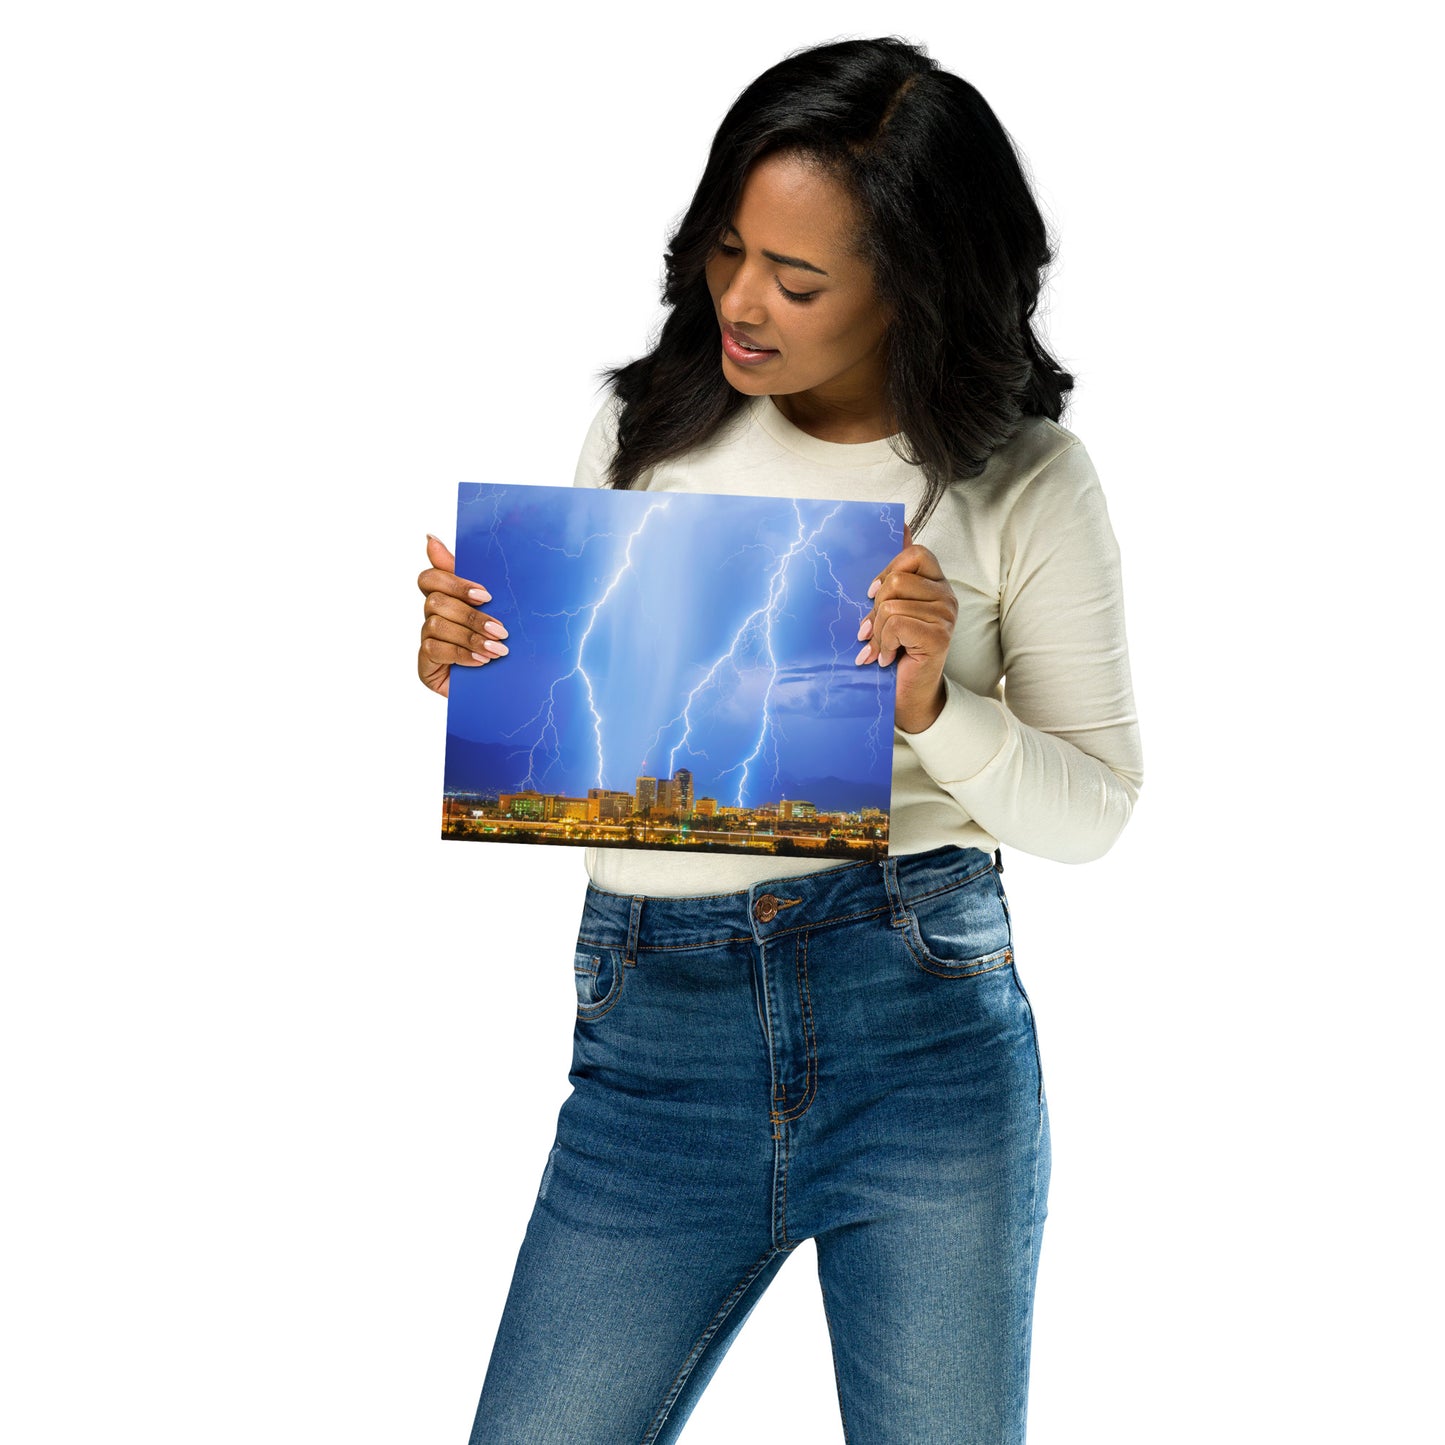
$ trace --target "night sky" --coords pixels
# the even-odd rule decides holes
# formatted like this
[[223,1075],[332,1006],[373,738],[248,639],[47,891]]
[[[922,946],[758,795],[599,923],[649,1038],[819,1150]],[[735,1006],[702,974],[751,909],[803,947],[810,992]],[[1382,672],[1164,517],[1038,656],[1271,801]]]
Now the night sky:
[[[446,789],[485,792],[529,788],[581,798],[591,786],[633,792],[638,775],[669,777],[680,766],[694,771],[694,796],[747,807],[777,800],[786,784],[828,777],[859,785],[859,801],[887,807],[892,757],[894,670],[853,664],[869,583],[902,546],[903,505],[559,487],[464,484],[459,489],[457,571],[493,593],[482,609],[508,627],[508,655],[484,667],[451,670]],[[809,799],[824,808],[847,806],[842,800]]]

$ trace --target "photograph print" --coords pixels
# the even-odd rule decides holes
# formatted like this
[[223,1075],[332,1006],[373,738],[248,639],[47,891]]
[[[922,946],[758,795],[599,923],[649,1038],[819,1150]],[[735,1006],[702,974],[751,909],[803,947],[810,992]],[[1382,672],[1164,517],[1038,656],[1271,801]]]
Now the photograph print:
[[448,701],[442,837],[467,841],[705,850],[867,860],[887,854],[893,745],[895,670],[856,663],[857,631],[871,607],[867,587],[903,546],[903,504],[505,484],[460,485],[455,569],[493,594],[485,610],[506,626],[508,654],[485,666],[452,669]]

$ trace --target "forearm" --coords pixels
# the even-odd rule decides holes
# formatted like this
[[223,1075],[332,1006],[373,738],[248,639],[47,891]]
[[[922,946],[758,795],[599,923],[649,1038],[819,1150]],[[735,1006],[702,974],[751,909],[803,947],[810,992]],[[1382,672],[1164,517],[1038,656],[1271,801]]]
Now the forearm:
[[1089,731],[1089,741],[1103,756],[1088,752],[1065,738],[1021,722],[1001,701],[974,693],[945,676],[947,700],[936,721],[918,734],[897,729],[895,737],[908,745],[932,780],[959,804],[961,810],[1000,842],[1059,862],[1088,862],[1106,854],[1126,825],[1143,781],[1137,724],[1132,714]]

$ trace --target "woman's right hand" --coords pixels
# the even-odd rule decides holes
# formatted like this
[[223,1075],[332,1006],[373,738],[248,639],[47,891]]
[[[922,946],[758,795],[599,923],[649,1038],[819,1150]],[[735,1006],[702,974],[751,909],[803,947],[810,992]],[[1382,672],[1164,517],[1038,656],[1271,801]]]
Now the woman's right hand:
[[506,628],[489,614],[478,610],[476,604],[491,601],[491,594],[480,584],[455,576],[455,557],[439,539],[428,533],[427,552],[431,565],[418,575],[418,586],[425,596],[425,614],[417,663],[419,679],[430,689],[447,697],[451,665],[480,666],[508,653],[508,648],[500,640],[508,635]]

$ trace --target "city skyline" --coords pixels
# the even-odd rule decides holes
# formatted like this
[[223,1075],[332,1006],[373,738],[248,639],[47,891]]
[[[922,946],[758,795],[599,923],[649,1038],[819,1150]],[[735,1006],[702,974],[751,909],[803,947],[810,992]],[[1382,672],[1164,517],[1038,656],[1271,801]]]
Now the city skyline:
[[670,779],[638,777],[635,792],[593,787],[584,798],[528,790],[485,796],[449,793],[444,796],[443,837],[475,841],[499,841],[665,847],[704,847],[736,852],[819,853],[835,856],[878,858],[888,852],[888,817],[885,810],[865,805],[856,811],[820,811],[811,800],[794,798],[764,801],[751,808],[732,807],[707,796],[693,799],[686,769]]

